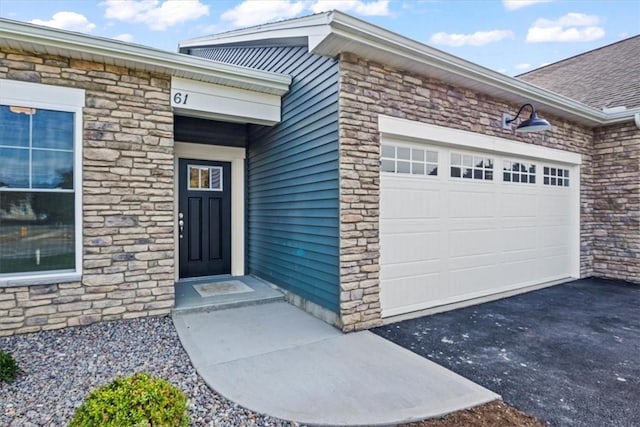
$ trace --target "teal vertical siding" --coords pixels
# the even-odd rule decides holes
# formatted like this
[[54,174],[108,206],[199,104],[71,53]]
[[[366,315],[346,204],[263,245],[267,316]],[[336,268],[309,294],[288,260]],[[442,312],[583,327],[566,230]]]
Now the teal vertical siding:
[[291,75],[293,79],[290,91],[283,99],[281,123],[272,127],[250,126],[247,162],[248,262],[249,271],[326,308],[335,312],[339,312],[339,209],[338,80],[338,62],[333,59],[310,54],[304,46],[279,46],[275,47],[228,47],[191,49],[190,53],[218,61]]

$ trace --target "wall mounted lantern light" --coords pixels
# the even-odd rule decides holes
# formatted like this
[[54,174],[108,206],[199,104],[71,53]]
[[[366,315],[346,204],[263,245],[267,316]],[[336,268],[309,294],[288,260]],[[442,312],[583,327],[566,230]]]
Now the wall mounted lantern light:
[[525,107],[530,107],[531,111],[530,118],[521,122],[515,130],[517,133],[544,131],[550,129],[551,127],[550,123],[545,119],[539,118],[532,104],[528,103],[521,106],[516,116],[513,118],[507,113],[503,113],[502,128],[506,130],[511,130],[511,123],[515,121],[520,115]]

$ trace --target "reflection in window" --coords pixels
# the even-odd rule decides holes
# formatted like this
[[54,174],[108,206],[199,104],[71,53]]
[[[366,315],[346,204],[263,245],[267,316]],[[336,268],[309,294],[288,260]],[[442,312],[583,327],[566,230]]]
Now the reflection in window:
[[421,176],[437,176],[438,164],[438,152],[419,148],[412,148],[386,144],[382,145],[381,162],[381,171],[402,174],[409,174]]
[[503,163],[503,182],[526,183],[535,184],[536,180],[536,165],[534,164],[521,161],[511,160],[505,160]]
[[450,159],[451,161],[450,176],[454,178],[461,178],[477,180],[493,180],[493,167],[494,160],[490,157],[467,155],[469,154],[451,153]]
[[222,167],[216,166],[188,165],[189,183],[189,190],[199,190],[218,191],[222,191],[223,187],[222,176]]
[[19,106],[0,105],[0,274],[34,272],[75,269],[75,204],[74,181],[74,152],[75,114],[71,112],[57,111]]

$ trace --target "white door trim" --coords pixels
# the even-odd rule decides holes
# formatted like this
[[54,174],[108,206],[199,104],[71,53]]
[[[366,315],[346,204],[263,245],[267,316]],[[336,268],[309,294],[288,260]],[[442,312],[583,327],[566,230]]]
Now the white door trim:
[[[244,178],[245,174],[244,167],[246,152],[245,148],[179,142],[175,142],[175,149],[174,170],[178,172],[178,160],[181,158],[203,160],[231,162],[231,276],[244,276],[245,258],[245,240],[244,236],[245,224]],[[179,276],[178,229],[174,226],[175,252],[174,256],[175,264],[175,279],[178,280]],[[178,214],[178,201],[179,191],[177,175],[174,180],[174,219]]]

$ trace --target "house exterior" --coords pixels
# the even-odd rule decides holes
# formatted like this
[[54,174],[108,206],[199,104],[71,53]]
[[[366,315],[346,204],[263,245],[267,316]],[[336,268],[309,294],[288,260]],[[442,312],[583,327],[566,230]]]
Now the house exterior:
[[[178,54],[3,20],[0,24],[0,103],[12,125],[0,128],[0,157],[17,166],[20,149],[28,153],[28,173],[0,173],[0,218],[0,334],[7,335],[122,318],[169,313],[181,279],[226,274],[237,276],[252,274],[279,286],[292,302],[346,331],[370,328],[385,321],[478,302],[581,277],[596,276],[640,283],[640,113],[637,107],[606,112],[526,82],[499,74],[336,11],[181,42]],[[554,126],[544,133],[516,133],[502,122],[505,112],[514,116],[522,104],[530,104]],[[16,142],[12,139],[19,128],[34,129],[40,112],[65,116],[67,124],[49,131],[56,139],[39,148],[33,132]],[[50,225],[42,239],[70,248],[65,262],[32,244],[33,225]],[[67,199],[64,209],[44,211],[41,193]],[[50,269],[30,272],[12,259],[24,246],[28,264]],[[38,149],[52,153],[49,163],[36,161]],[[40,177],[32,171],[47,163],[52,171]]]

